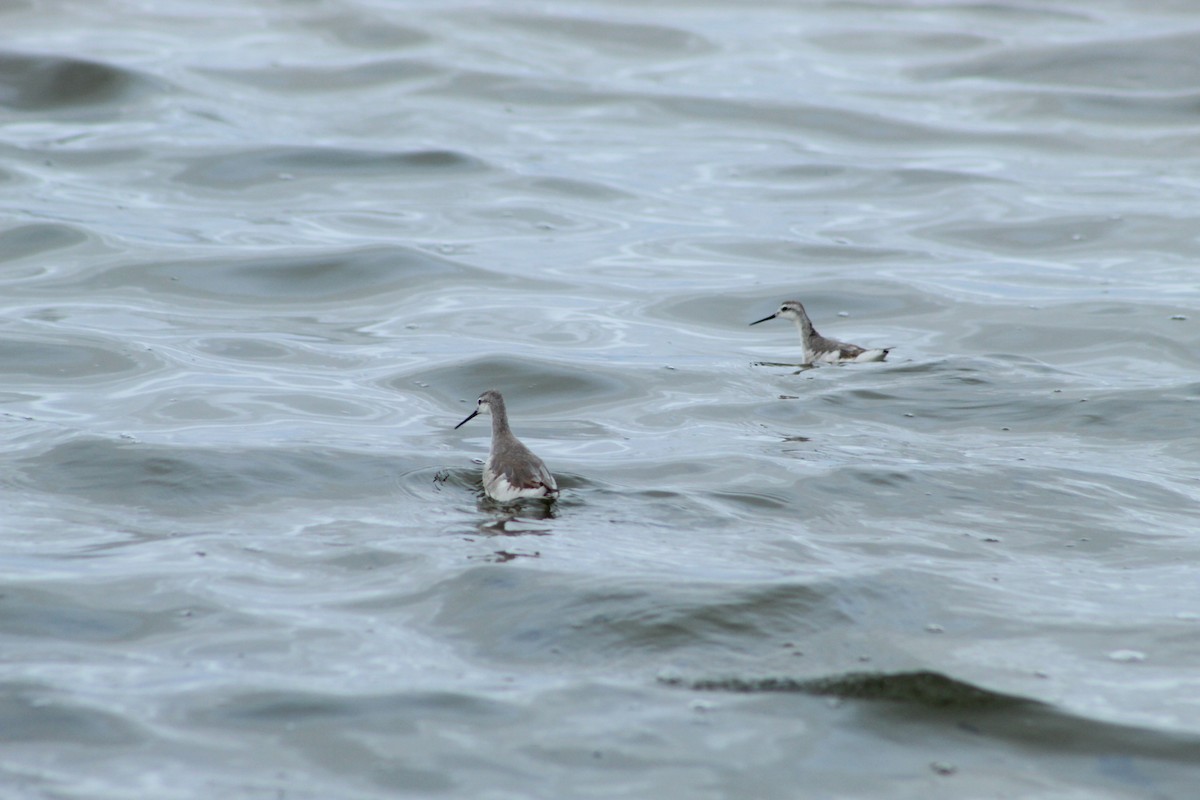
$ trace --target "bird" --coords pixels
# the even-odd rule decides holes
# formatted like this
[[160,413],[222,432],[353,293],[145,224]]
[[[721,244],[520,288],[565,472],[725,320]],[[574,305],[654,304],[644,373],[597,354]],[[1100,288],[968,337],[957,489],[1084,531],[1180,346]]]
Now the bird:
[[457,429],[478,415],[489,413],[492,417],[492,436],[490,452],[482,473],[484,491],[487,496],[501,503],[508,503],[527,498],[555,499],[559,493],[556,481],[542,460],[517,439],[510,429],[503,397],[497,390],[487,390],[479,396],[476,409],[454,428]]
[[833,363],[872,362],[883,361],[892,348],[867,349],[856,345],[825,337],[817,332],[801,303],[795,300],[787,300],[782,303],[778,311],[749,325],[754,325],[777,318],[789,319],[796,323],[804,350],[804,365],[810,365],[819,362]]

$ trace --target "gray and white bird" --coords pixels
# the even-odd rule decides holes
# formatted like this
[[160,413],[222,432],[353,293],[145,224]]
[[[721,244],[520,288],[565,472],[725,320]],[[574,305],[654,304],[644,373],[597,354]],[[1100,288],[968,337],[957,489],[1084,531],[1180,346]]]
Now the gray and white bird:
[[497,390],[487,390],[479,396],[475,410],[454,428],[456,429],[480,414],[490,414],[492,418],[492,435],[490,453],[484,465],[482,476],[484,489],[487,496],[501,503],[506,503],[525,498],[554,499],[559,492],[555,479],[542,460],[517,439],[510,429],[503,397]]
[[783,302],[777,312],[749,324],[754,325],[777,318],[791,319],[796,325],[801,339],[804,355],[804,365],[810,365],[820,362],[829,363],[873,362],[884,361],[891,348],[867,349],[856,345],[825,337],[817,332],[801,303],[795,300],[788,300]]

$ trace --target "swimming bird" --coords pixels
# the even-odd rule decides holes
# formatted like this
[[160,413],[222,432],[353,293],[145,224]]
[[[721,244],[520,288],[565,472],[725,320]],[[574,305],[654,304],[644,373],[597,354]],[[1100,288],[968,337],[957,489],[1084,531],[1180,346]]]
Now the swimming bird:
[[553,499],[559,494],[555,479],[541,459],[516,438],[510,429],[503,397],[497,390],[487,390],[480,395],[475,411],[457,425],[455,430],[479,414],[490,414],[492,418],[492,436],[490,452],[482,473],[484,490],[487,496],[503,504],[524,498],[538,498]]
[[804,365],[810,365],[818,362],[835,363],[884,361],[891,348],[869,349],[822,336],[815,329],[802,304],[795,300],[788,300],[783,302],[777,312],[750,324],[754,325],[776,318],[784,318],[794,321],[799,332],[804,352]]

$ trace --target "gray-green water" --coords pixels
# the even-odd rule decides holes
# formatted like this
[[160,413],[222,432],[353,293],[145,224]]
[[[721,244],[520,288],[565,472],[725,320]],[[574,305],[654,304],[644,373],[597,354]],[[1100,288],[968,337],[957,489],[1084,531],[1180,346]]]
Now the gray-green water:
[[[1188,3],[658,2],[24,2],[0,8],[0,299],[0,787],[6,797],[85,798],[683,797],[690,798],[1189,798],[1200,775],[1200,604],[1198,516],[1200,19]],[[557,473],[564,493],[552,512],[508,517],[476,498],[487,425],[453,430],[483,388],[504,391],[516,431]],[[887,363],[796,371],[800,345],[789,323],[748,326],[788,298],[803,299],[823,334],[895,349]]]

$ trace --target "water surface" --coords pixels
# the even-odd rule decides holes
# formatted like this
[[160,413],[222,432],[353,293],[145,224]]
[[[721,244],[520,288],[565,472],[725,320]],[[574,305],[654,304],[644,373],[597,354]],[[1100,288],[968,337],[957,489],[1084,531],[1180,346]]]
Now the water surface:
[[[1195,226],[1200,28],[1185,4],[969,3],[589,2],[144,4],[26,0],[2,10],[0,189],[9,201],[0,234],[0,520],[0,725],[5,743],[0,786],[22,797],[797,797],[1190,797],[1200,769],[1197,411],[1200,398]],[[453,429],[485,388],[504,391],[515,430],[554,469],[564,493],[553,507],[508,514],[478,497],[487,425]],[[895,350],[886,363],[800,370],[796,333],[783,321],[748,327],[790,297],[803,300],[823,334]]]

